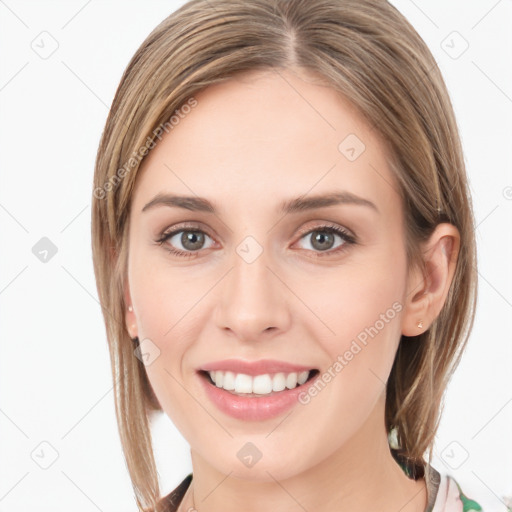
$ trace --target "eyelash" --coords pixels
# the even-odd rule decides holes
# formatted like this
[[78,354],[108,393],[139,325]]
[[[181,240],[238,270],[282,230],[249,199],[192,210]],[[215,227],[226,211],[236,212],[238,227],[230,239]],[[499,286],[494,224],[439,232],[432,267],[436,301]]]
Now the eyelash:
[[[357,243],[355,238],[343,229],[335,225],[329,224],[325,224],[300,233],[300,237],[299,240],[305,236],[315,232],[329,233],[336,234],[342,238],[344,243],[335,249],[326,251],[313,251],[316,257],[323,257],[339,253],[345,250],[349,246]],[[182,226],[178,229],[168,232],[162,232],[156,242],[160,246],[169,239],[178,233],[183,232],[199,232],[209,236],[206,232],[200,229],[196,226]],[[171,254],[176,256],[186,258],[194,257],[201,251],[183,251],[167,247],[165,249]]]

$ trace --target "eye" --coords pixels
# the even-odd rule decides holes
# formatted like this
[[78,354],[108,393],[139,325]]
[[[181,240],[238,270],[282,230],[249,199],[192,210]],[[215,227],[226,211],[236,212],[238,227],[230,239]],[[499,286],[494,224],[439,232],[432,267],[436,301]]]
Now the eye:
[[[309,244],[312,249],[306,247],[307,250],[313,250],[315,254],[315,257],[322,257],[326,255],[331,255],[346,250],[346,245],[351,245],[356,243],[355,238],[343,229],[335,225],[325,225],[323,226],[319,226],[306,232],[301,238],[300,240],[310,240]],[[342,241],[337,245],[334,245],[336,236]]]
[[[155,242],[159,245],[163,245],[166,241],[165,247],[168,252],[176,256],[185,258],[194,257],[203,249],[211,248],[214,244],[212,238],[203,230],[195,226],[181,226],[180,229],[175,229],[169,232],[163,232]],[[347,246],[357,243],[355,237],[350,234],[341,227],[334,225],[322,225],[308,231],[303,231],[300,240],[310,240],[309,244],[311,248],[307,247],[302,248],[314,253],[315,257],[322,257],[328,255],[336,254],[342,251],[346,250]],[[335,246],[335,237],[337,237],[342,240]],[[207,246],[204,246],[206,238],[212,242]]]
[[187,229],[183,228],[178,230],[174,230],[170,232],[164,232],[156,242],[161,245],[168,241],[170,242],[166,246],[166,250],[172,254],[182,257],[192,257],[202,249],[209,248],[214,244],[209,245],[208,247],[204,247],[205,237],[211,239],[208,234],[201,230],[196,228],[191,228]]

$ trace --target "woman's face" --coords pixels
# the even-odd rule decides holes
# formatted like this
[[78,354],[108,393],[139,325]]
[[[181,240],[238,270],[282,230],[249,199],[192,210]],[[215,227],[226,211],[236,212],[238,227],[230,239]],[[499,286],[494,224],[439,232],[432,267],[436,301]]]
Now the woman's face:
[[[210,87],[195,96],[197,104],[180,112],[174,126],[150,151],[137,178],[130,215],[127,301],[134,309],[125,316],[130,335],[138,336],[146,356],[147,374],[160,404],[192,447],[193,460],[228,475],[261,480],[282,479],[308,470],[328,457],[373,448],[372,440],[385,437],[384,420],[385,387],[401,334],[408,286],[402,208],[383,145],[348,103],[328,87],[314,84],[312,75],[258,71]],[[214,386],[203,371],[219,361],[215,375],[224,380]],[[301,373],[310,369],[313,379],[294,388]],[[189,197],[180,203],[154,200],[167,195]],[[244,365],[271,359],[277,364]],[[253,384],[258,396],[247,394]],[[185,257],[170,253],[181,250]]]

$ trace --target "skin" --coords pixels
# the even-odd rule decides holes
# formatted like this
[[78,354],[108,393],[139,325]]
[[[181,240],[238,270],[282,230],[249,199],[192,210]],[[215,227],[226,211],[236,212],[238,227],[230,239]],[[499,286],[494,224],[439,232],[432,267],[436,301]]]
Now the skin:
[[[385,146],[346,100],[306,71],[297,69],[275,72],[252,71],[227,82],[209,87],[195,96],[199,104],[148,154],[137,178],[129,221],[130,252],[124,298],[134,309],[125,313],[129,336],[152,340],[161,353],[146,369],[160,404],[190,445],[194,478],[179,510],[195,506],[198,511],[296,511],[369,510],[413,512],[424,511],[427,501],[425,482],[409,480],[390,455],[384,421],[385,387],[401,335],[415,336],[427,329],[442,308],[453,276],[459,244],[458,230],[450,224],[440,224],[423,248],[429,275],[406,267],[403,211],[396,182],[388,166]],[[237,420],[222,413],[208,400],[195,371],[207,362],[234,357],[251,360],[274,358],[327,371],[361,331],[375,323],[396,301],[403,307],[333,379],[306,405],[299,405],[277,418],[260,422]],[[374,202],[379,212],[361,205],[343,204],[283,215],[276,210],[281,200],[324,193],[342,189]],[[181,258],[168,253],[165,248],[190,249],[179,242],[182,233],[158,246],[158,235],[185,222],[192,222],[207,235],[193,258]],[[219,205],[217,214],[160,206],[141,212],[142,208],[160,192],[203,197]],[[345,241],[336,234],[325,252],[314,243],[314,232],[328,222],[352,233],[358,242],[334,253]],[[337,148],[348,134],[356,134],[366,148],[355,161],[349,161]],[[250,234],[264,251],[250,264],[238,255],[236,248]],[[263,457],[251,468],[242,464],[236,454],[248,441],[257,446]]]

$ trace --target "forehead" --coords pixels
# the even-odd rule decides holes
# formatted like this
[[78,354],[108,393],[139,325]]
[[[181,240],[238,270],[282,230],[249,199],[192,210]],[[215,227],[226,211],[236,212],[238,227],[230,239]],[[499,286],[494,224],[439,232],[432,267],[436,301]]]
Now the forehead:
[[324,192],[334,188],[346,190],[379,203],[396,202],[399,193],[389,168],[387,148],[350,103],[340,94],[315,75],[290,71],[250,71],[210,87],[195,95],[197,105],[181,113],[179,120],[148,154],[139,172],[134,202],[140,209],[150,196],[162,191],[212,198],[215,202],[236,204],[233,192],[244,201],[264,197],[274,197],[279,204],[287,197]]

